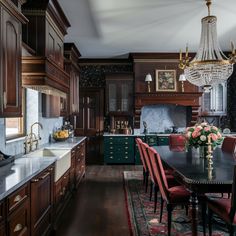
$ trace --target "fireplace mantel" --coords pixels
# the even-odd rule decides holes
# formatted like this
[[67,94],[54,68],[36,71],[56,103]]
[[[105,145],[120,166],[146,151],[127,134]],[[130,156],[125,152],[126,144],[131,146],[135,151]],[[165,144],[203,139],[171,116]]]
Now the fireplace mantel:
[[141,108],[144,106],[148,105],[165,104],[171,104],[184,106],[188,106],[192,107],[192,115],[191,119],[193,123],[197,120],[198,116],[198,112],[200,105],[199,97],[203,96],[201,92],[173,92],[169,93],[165,92],[157,92],[155,93],[135,93],[135,115],[134,124],[135,128],[140,128],[140,122]]

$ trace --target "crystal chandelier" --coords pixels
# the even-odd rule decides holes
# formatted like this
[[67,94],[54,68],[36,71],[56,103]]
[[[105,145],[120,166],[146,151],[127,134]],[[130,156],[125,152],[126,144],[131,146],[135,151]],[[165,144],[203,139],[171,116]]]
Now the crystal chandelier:
[[217,20],[216,16],[210,15],[211,0],[205,0],[208,8],[208,16],[201,19],[202,27],[200,43],[198,50],[195,57],[190,61],[191,58],[188,55],[188,47],[186,47],[186,51],[185,56],[182,55],[182,51],[180,49],[180,57],[179,68],[184,70],[185,75],[187,80],[191,83],[197,86],[203,86],[205,91],[209,91],[212,85],[217,84],[224,82],[229,78],[233,71],[233,65],[236,60],[235,48],[233,42],[231,42],[232,52],[229,58],[226,57],[220,48],[218,41],[217,36],[216,24]]

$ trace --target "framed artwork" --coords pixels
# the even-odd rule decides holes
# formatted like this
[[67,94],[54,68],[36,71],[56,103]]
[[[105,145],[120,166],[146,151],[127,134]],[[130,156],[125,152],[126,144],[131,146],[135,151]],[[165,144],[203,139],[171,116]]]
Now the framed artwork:
[[156,91],[169,92],[173,91],[173,92],[177,90],[176,79],[176,71],[174,70],[156,70]]

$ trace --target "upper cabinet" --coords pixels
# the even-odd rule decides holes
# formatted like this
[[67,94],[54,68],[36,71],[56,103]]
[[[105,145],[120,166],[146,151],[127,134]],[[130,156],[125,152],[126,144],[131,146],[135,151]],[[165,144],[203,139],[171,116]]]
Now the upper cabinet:
[[133,74],[129,73],[123,74],[107,74],[106,77],[106,113],[109,114],[124,114],[131,115],[133,112]]
[[69,114],[78,114],[79,112],[79,74],[80,72],[78,64],[79,57],[81,56],[79,51],[75,45],[74,43],[65,43],[64,46],[64,55],[65,59],[64,64],[66,72],[69,74],[70,78],[70,90],[69,103],[68,101],[69,107]]
[[0,0],[0,13],[1,17],[0,26],[1,31],[0,32],[0,92],[0,117],[17,117],[22,115],[21,107],[21,97],[22,93],[21,86],[21,31],[22,23],[26,23],[27,19],[21,14],[20,9],[16,7],[15,3],[8,0]]
[[69,87],[70,79],[68,74],[64,70],[64,51],[63,47],[64,41],[64,37],[67,33],[67,29],[70,25],[57,0],[27,0],[27,2],[22,5],[22,12],[30,21],[23,28],[23,42],[35,51],[35,56],[26,56],[22,58],[22,68],[23,86],[29,88],[36,90],[43,93],[61,97],[66,97],[69,93]]
[[227,113],[227,83],[221,83],[212,87],[212,88],[210,91],[210,93],[203,93],[202,100],[202,110],[201,112],[203,116],[218,115],[226,115]]

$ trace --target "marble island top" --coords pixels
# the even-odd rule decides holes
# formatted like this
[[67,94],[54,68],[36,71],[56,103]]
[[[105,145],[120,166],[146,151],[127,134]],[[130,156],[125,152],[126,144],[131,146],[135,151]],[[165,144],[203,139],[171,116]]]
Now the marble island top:
[[[7,196],[16,190],[21,186],[27,182],[56,161],[58,157],[49,157],[45,158],[41,157],[27,157],[27,153],[26,155],[20,156],[12,163],[2,167],[0,167],[0,200]],[[58,142],[47,144],[43,146],[44,148],[67,149],[71,149],[87,138],[85,137],[74,137],[67,140],[63,142]]]

